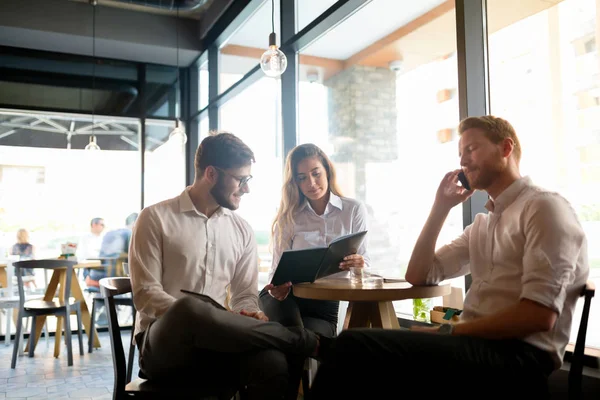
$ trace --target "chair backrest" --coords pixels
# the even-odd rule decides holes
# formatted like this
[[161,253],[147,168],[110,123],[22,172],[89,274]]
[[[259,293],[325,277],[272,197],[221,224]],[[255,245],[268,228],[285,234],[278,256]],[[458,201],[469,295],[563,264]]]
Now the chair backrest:
[[65,286],[61,290],[62,294],[61,299],[67,308],[69,308],[70,289],[71,287],[73,266],[77,264],[76,261],[52,259],[42,260],[32,260],[18,261],[13,263],[17,277],[19,295],[21,307],[24,304],[25,300],[24,284],[21,269],[39,269],[52,270],[62,268],[66,268],[66,272]]
[[113,357],[114,379],[114,392],[117,398],[121,398],[125,391],[125,387],[127,383],[127,368],[126,361],[117,314],[114,296],[125,294],[132,292],[130,277],[109,277],[102,278],[99,282],[101,295],[105,298],[105,307],[107,312],[109,332]]
[[591,301],[595,294],[595,286],[592,281],[588,281],[581,291],[580,296],[584,298],[584,305],[583,310],[571,363],[568,380],[569,394],[569,398],[580,398],[581,396],[582,375],[584,362],[584,356],[585,344]]

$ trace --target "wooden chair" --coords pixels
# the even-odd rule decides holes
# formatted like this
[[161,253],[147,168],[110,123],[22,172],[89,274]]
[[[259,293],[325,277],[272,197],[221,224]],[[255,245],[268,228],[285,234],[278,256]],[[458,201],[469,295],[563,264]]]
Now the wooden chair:
[[[92,353],[96,329],[95,328],[97,310],[104,304],[104,298],[96,287],[90,287],[86,289],[92,296],[92,306],[90,326],[90,331],[91,333],[88,338],[88,353]],[[94,258],[104,262],[106,274],[109,276],[119,273],[119,265],[121,265],[120,270],[122,272],[122,263],[128,259],[121,257],[118,258],[115,257],[111,258]],[[132,297],[114,297],[115,305],[130,306],[135,320],[135,310]]]
[[[70,317],[72,311],[76,311],[80,354],[83,355],[83,344],[82,333],[81,310],[79,301],[70,297],[70,292],[73,267],[76,263],[75,261],[59,260],[27,260],[13,263],[17,275],[19,296],[19,308],[14,346],[11,364],[11,368],[15,368],[18,353],[21,345],[21,341],[23,325],[22,320],[27,317],[32,317],[32,321],[29,339],[29,357],[33,357],[35,347],[36,317],[52,315],[63,319],[67,350],[68,362],[68,367],[73,365]],[[23,283],[23,279],[20,268],[41,269],[50,269],[67,268],[65,281],[60,283],[61,286],[59,291],[61,294],[58,298],[29,300],[26,300]],[[61,340],[58,334],[55,340]],[[57,325],[57,332],[61,326]]]
[[[178,398],[195,398],[212,399],[231,398],[235,396],[235,391],[231,389],[231,395],[227,390],[224,395],[217,396],[212,394],[202,398],[201,390],[195,382],[152,382],[148,380],[139,378],[132,381],[131,377],[135,351],[135,345],[130,345],[128,364],[126,363],[119,323],[118,323],[115,300],[115,296],[132,293],[130,277],[114,277],[100,279],[100,293],[104,297],[109,326],[109,331],[113,358],[114,378],[113,400],[117,400],[134,398],[151,399]],[[132,326],[130,343],[132,343],[134,331]],[[136,315],[134,312],[134,326]]]
[[582,399],[583,395],[582,390],[582,375],[583,371],[585,343],[590,309],[592,300],[595,294],[595,286],[592,281],[588,281],[581,291],[580,296],[584,298],[584,305],[575,345],[571,361],[568,379],[568,398],[571,400],[577,400]]

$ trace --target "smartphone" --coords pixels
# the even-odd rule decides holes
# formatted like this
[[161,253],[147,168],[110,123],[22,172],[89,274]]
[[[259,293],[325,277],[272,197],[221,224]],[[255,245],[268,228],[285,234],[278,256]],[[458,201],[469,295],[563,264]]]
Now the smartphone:
[[471,189],[470,185],[465,174],[464,175],[464,171],[460,171],[458,175],[458,178],[461,184],[465,189],[470,191]]

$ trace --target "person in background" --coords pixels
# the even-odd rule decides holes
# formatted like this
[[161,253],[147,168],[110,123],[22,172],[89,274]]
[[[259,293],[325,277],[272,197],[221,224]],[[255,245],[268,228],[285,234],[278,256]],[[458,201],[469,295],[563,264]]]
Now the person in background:
[[91,259],[99,257],[103,236],[102,238],[102,233],[105,227],[104,219],[96,217],[91,220],[90,225],[90,232],[80,238],[77,248],[76,255],[79,260]]
[[29,241],[29,234],[27,230],[22,228],[18,230],[16,235],[17,241],[12,247],[10,254],[19,256],[21,261],[26,260],[30,260],[35,258],[35,248]]
[[[269,282],[274,275],[283,252],[291,249],[295,250],[315,247],[328,246],[332,241],[341,236],[367,230],[368,215],[366,206],[362,202],[343,196],[336,180],[336,171],[334,165],[323,151],[314,144],[303,144],[292,149],[287,158],[284,170],[284,181],[281,200],[277,215],[272,225],[273,260],[269,276]],[[328,337],[335,337],[337,330],[339,301],[316,300],[297,298],[290,290],[292,283],[288,282],[278,286],[268,285],[260,292],[260,306],[270,320],[278,322],[289,327],[294,326],[303,327]],[[340,271],[355,267],[363,267],[369,263],[366,239],[356,253],[345,258],[340,265]],[[293,378],[299,381],[295,388],[299,387],[304,360],[300,360]],[[294,398],[298,393],[290,393],[288,398]]]
[[[18,230],[16,235],[17,241],[11,248],[10,255],[19,256],[19,261],[30,260],[35,259],[35,248],[29,241],[29,234],[27,230],[23,228]],[[34,273],[33,269],[29,268],[22,268],[22,276],[26,276],[33,277]],[[26,286],[35,285],[34,280],[27,280],[25,283]]]
[[132,229],[138,216],[138,213],[132,213],[125,219],[125,227],[107,232],[103,237],[99,253],[99,258],[112,258],[116,261],[104,261],[105,269],[89,269],[85,277],[85,282],[88,287],[99,288],[99,280],[107,276],[111,269],[115,267],[117,258],[124,254],[128,253],[130,239],[132,234]]

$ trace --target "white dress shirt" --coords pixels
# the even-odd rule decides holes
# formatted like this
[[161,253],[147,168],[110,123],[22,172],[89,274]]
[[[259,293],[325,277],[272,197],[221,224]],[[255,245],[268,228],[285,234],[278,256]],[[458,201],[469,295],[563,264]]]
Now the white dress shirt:
[[[368,218],[366,206],[357,200],[338,196],[330,192],[330,198],[323,215],[317,215],[307,200],[295,216],[294,225],[290,228],[291,232],[286,232],[283,238],[292,238],[279,247],[276,236],[273,241],[273,257],[272,264],[269,274],[269,283],[276,270],[283,251],[303,249],[315,247],[325,247],[338,237],[362,231],[367,230]],[[363,256],[366,266],[370,265],[367,250],[368,233],[357,253]]]
[[164,314],[176,300],[185,295],[179,291],[184,289],[208,295],[221,304],[226,305],[226,288],[230,285],[230,308],[234,311],[258,311],[258,262],[257,247],[253,230],[247,222],[231,210],[220,208],[209,218],[196,210],[188,193],[189,187],[179,196],[148,207],[142,210],[134,227],[129,250],[129,259],[134,301],[139,315],[136,322],[135,334],[144,331],[152,321]]
[[471,273],[473,280],[464,302],[464,310],[460,318],[466,321],[496,313],[515,304],[522,299],[529,299],[550,308],[558,313],[557,321],[551,331],[535,333],[523,339],[527,342],[550,353],[557,367],[561,365],[570,334],[572,318],[576,302],[589,274],[586,237],[575,213],[570,204],[560,195],[534,186],[527,176],[513,183],[492,202],[491,198],[486,205],[490,214],[478,214],[472,224],[466,228],[460,237],[437,251],[434,264],[427,277],[428,283],[434,284],[446,279]]
[[91,232],[81,237],[77,246],[76,254],[77,258],[81,260],[93,258],[97,258],[99,255],[103,238],[103,235],[96,235]]

